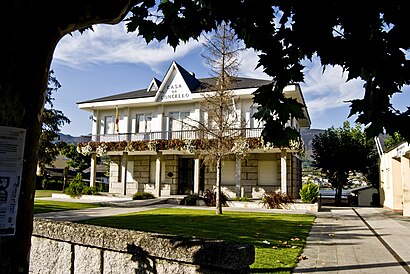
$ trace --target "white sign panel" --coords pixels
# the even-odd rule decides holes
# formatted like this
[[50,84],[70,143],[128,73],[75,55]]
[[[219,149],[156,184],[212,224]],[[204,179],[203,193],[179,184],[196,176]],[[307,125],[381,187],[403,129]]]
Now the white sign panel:
[[7,236],[15,234],[18,199],[20,190],[22,173],[25,137],[25,129],[1,126],[0,127],[0,236]]

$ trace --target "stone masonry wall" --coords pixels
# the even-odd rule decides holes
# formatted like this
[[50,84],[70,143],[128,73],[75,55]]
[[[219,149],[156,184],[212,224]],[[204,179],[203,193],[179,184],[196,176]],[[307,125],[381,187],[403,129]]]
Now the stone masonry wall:
[[30,273],[48,274],[55,273],[74,273],[101,274],[110,273],[114,274],[139,273],[171,273],[175,274],[184,273],[205,273],[209,274],[236,273],[249,273],[249,265],[253,263],[255,254],[253,245],[226,242],[218,240],[205,240],[142,232],[110,228],[66,222],[61,222],[34,218],[34,225],[30,261]]
[[173,195],[178,194],[178,156],[176,155],[165,155],[163,157],[165,161],[165,184],[168,184],[170,187],[170,194]]

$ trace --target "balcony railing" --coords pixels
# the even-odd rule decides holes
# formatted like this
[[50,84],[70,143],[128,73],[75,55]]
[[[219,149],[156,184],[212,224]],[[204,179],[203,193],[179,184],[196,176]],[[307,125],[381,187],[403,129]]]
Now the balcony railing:
[[[163,131],[153,132],[131,133],[104,134],[92,136],[92,141],[101,142],[113,142],[124,141],[165,140],[180,139],[185,140],[202,139],[206,136],[208,138],[212,138],[212,134],[197,130],[182,130],[180,131]],[[256,137],[260,137],[262,132],[262,128],[242,128],[240,129],[233,129],[229,131],[226,131],[226,136],[239,135],[247,138]]]

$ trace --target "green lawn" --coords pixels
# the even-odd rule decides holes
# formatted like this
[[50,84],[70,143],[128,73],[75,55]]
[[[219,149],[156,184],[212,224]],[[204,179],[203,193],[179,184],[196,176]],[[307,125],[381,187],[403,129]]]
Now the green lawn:
[[35,198],[50,197],[52,196],[52,193],[58,193],[62,194],[64,192],[57,190],[36,190],[35,193]]
[[311,215],[277,214],[271,213],[238,212],[224,211],[223,215],[215,215],[214,210],[176,209],[158,209],[130,214],[126,214],[83,221],[81,223],[135,230],[212,239],[220,239],[224,240],[249,243],[254,245],[256,254],[255,262],[251,267],[251,273],[291,273],[292,269],[296,266],[297,260],[302,251],[305,241],[315,217]]
[[60,211],[69,210],[74,210],[90,208],[98,207],[102,206],[100,204],[88,203],[67,202],[63,202],[47,200],[35,199],[34,204],[34,214],[41,213]]

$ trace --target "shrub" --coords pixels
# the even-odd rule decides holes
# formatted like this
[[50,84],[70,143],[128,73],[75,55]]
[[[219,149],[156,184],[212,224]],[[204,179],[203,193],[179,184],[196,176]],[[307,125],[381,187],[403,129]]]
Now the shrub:
[[233,201],[237,201],[248,202],[250,199],[247,197],[235,197],[234,196]]
[[47,178],[43,178],[41,182],[41,189],[50,190],[62,190],[63,188],[63,182],[59,180],[51,179]]
[[301,197],[302,202],[305,203],[316,203],[318,199],[319,193],[319,186],[308,180],[306,184],[303,185],[299,193]]
[[263,194],[261,201],[262,202],[264,207],[266,208],[273,209],[278,209],[282,208],[289,203],[293,203],[295,202],[293,198],[293,197],[286,193],[282,193],[271,192]]
[[139,200],[152,199],[156,197],[152,194],[148,192],[136,192],[132,197],[133,200]]
[[186,196],[185,196],[181,202],[179,203],[182,205],[195,205],[197,204],[197,200],[201,200],[202,198],[197,194],[190,194]]
[[69,185],[64,191],[64,193],[71,196],[72,197],[78,197],[85,193],[83,193],[83,191],[85,187],[89,187],[82,181],[83,179],[81,173],[77,173],[75,177],[71,180]]
[[[216,206],[216,189],[211,190],[207,189],[205,191],[203,195],[205,203],[208,206]],[[222,206],[228,206],[227,202],[228,200],[228,196],[222,192],[220,197]]]

